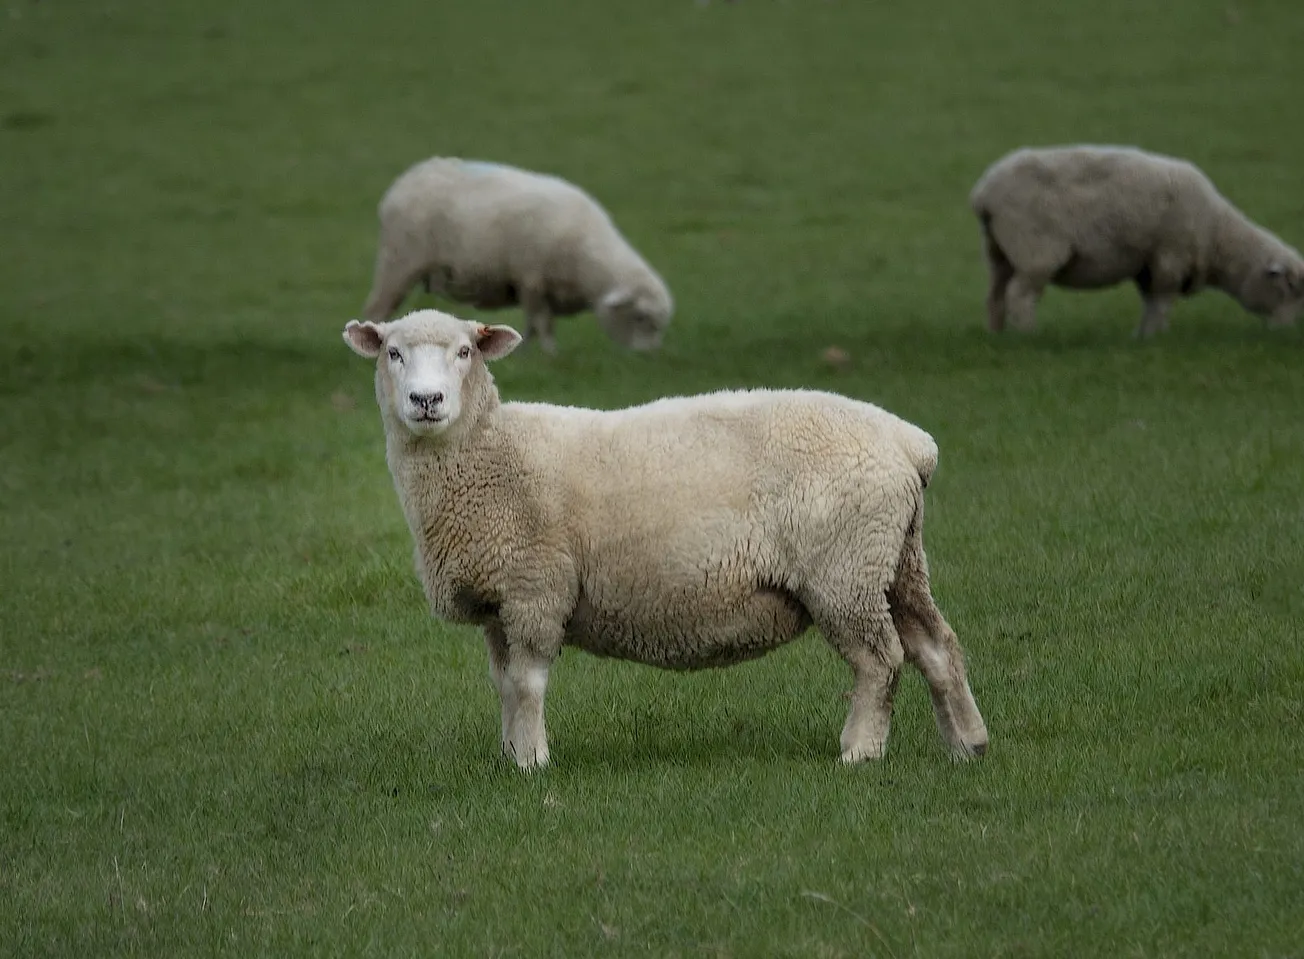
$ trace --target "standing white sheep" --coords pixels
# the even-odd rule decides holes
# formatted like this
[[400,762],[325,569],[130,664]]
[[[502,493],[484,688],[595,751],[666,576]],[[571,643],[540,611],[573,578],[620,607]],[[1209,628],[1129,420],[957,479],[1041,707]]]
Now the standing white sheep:
[[628,242],[599,203],[581,189],[561,179],[500,164],[436,157],[414,165],[393,183],[379,205],[380,232],[373,287],[363,310],[366,320],[388,320],[416,282],[450,299],[490,311],[520,305],[526,316],[527,336],[536,336],[544,352],[555,353],[554,318],[592,310],[609,336],[627,348],[656,349],[673,313],[673,301],[666,284]]
[[1250,220],[1219,193],[1209,178],[1189,162],[1128,147],[1081,145],[1017,150],[994,163],[974,186],[969,200],[982,225],[990,274],[987,323],[993,332],[1003,329],[1007,313],[1016,326],[1027,329],[1035,324],[1036,304],[1046,284],[1078,289],[1104,288],[1131,279],[1137,286],[1145,304],[1137,335],[1146,336],[1168,327],[1168,313],[1174,301],[1209,286],[1221,289],[1273,326],[1292,325],[1304,304],[1304,261],[1298,252]]
[[492,679],[501,699],[501,746],[524,769],[548,762],[543,705],[550,668],[564,645],[675,670],[725,666],[762,655],[816,624],[855,673],[850,712],[841,736],[841,758],[850,763],[883,755],[900,666],[908,659],[929,682],[938,728],[955,756],[981,755],[989,737],[969,687],[959,642],[932,600],[922,537],[923,490],[936,465],[937,447],[929,434],[875,406],[831,394],[807,391],[720,392],[609,412],[522,402],[502,404],[485,362],[508,355],[522,338],[507,326],[484,326],[425,309],[392,323],[349,322],[343,338],[362,357],[377,359],[375,386],[386,434],[388,464],[416,547],[416,567],[435,616],[484,626]]

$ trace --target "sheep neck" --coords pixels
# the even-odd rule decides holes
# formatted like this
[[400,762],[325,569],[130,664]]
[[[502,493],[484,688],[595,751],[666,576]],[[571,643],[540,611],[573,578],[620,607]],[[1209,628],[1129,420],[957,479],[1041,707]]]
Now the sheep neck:
[[600,242],[592,237],[585,237],[582,241],[585,254],[577,258],[580,272],[580,285],[584,294],[592,300],[597,300],[631,277],[639,275],[644,266],[642,260],[613,225],[612,229],[616,243],[609,237],[603,236]]
[[501,433],[495,427],[501,401],[487,370],[484,382],[474,383],[470,377],[465,384],[468,394],[463,410],[456,423],[439,436],[417,436],[409,430],[387,404],[384,408],[388,464],[409,525],[418,542],[422,541],[421,530],[430,520],[430,508],[456,498],[483,482],[485,456],[492,456],[492,437]]
[[1251,221],[1228,202],[1215,230],[1213,254],[1210,260],[1210,283],[1237,297],[1256,271],[1265,265],[1266,251],[1276,245],[1275,237]]

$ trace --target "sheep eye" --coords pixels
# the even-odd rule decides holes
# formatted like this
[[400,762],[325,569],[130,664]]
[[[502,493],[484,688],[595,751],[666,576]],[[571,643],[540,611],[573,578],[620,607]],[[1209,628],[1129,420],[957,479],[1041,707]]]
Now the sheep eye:
[[401,355],[398,349],[391,346],[388,350],[389,359],[393,361],[397,361],[401,360]]
[[464,345],[458,350],[457,357],[463,359],[468,358],[471,354],[471,350],[469,346]]

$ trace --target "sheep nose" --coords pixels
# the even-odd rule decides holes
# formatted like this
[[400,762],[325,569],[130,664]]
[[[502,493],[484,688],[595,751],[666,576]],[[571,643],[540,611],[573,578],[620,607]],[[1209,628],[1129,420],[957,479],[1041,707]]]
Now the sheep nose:
[[422,408],[428,408],[437,406],[444,401],[444,394],[440,392],[424,393],[410,392],[409,399],[413,405]]

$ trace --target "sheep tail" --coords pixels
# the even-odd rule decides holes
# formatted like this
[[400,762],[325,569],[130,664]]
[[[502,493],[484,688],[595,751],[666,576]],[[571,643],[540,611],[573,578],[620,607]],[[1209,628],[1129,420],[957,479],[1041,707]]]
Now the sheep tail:
[[931,435],[921,429],[911,427],[906,433],[903,444],[904,449],[910,461],[918,471],[922,484],[926,489],[938,464],[939,449]]

